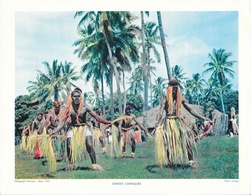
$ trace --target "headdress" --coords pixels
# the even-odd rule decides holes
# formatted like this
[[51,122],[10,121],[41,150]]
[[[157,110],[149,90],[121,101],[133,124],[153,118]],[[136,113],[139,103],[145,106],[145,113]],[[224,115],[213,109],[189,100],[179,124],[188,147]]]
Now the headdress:
[[168,85],[167,90],[166,97],[168,104],[168,114],[170,114],[171,115],[173,111],[173,88],[176,87],[177,87],[177,91],[176,104],[176,116],[178,116],[181,110],[181,92],[179,88],[178,89],[179,83],[174,77],[172,77],[169,82]]
[[[76,87],[71,93],[68,99],[68,100],[64,113],[64,118],[67,117],[71,116],[70,115],[70,111],[72,108],[72,96],[73,92],[78,92],[82,94],[82,90],[80,88]],[[80,113],[82,109],[83,103],[83,98],[81,94],[80,98],[80,102],[77,113],[77,123],[79,123],[79,120],[78,120]]]
[[53,106],[60,106],[62,104],[58,101],[54,101],[53,104]]
[[75,92],[76,91],[82,93],[82,90],[79,88],[77,87],[71,92]]
[[129,105],[127,105],[125,109],[125,111],[130,110],[133,108]]
[[38,112],[36,116],[41,115],[43,116],[43,114],[44,113],[40,112],[39,113]]
[[179,85],[179,83],[173,76],[168,83],[169,86],[175,86]]

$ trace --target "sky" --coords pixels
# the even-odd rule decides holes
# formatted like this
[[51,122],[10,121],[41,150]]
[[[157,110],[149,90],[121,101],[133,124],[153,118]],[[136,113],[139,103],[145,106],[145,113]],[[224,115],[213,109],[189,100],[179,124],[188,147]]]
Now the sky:
[[[15,13],[15,96],[28,94],[27,86],[29,86],[28,81],[36,81],[37,70],[46,71],[43,62],[46,61],[51,65],[54,59],[60,62],[72,62],[75,69],[78,72],[84,63],[72,52],[77,48],[72,45],[79,37],[77,31],[77,27],[80,17],[74,18],[75,12],[58,11],[42,12],[44,11],[35,12],[21,11]],[[212,52],[213,48],[218,49],[224,49],[233,55],[228,59],[238,61],[238,11],[165,11],[161,12],[164,31],[166,35],[167,50],[171,67],[177,65],[181,66],[187,77],[191,77],[195,73],[202,73],[205,69],[204,64],[209,61],[208,54]],[[162,57],[161,63],[154,64],[157,68],[156,77],[160,76],[167,79],[165,62],[163,56],[163,52],[160,46],[159,51]],[[85,93],[92,90],[91,84],[82,80],[76,83]],[[237,73],[231,81],[234,89],[238,89],[238,62],[234,64],[233,70]],[[152,21],[157,23],[157,19],[156,12],[150,12],[150,16],[145,18],[146,21]],[[132,13],[139,15],[139,12]],[[135,23],[141,23],[136,21]]]

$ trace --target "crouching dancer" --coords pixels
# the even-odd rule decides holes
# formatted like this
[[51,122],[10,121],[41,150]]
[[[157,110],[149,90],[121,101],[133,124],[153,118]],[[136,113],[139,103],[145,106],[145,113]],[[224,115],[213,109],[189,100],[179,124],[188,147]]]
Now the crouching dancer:
[[[155,129],[156,136],[155,139],[155,145],[156,159],[159,166],[161,166],[164,164],[172,165],[176,165],[180,164],[184,165],[188,164],[192,167],[195,167],[193,148],[195,142],[193,132],[186,124],[180,116],[181,106],[183,105],[186,110],[187,110],[194,116],[205,121],[210,119],[201,116],[192,109],[187,102],[182,96],[179,87],[179,83],[175,79],[171,79],[168,84],[166,96],[161,103],[159,111],[156,118]],[[164,116],[164,110],[166,114]]]
[[96,156],[93,145],[93,139],[92,132],[90,128],[86,123],[86,118],[87,112],[99,122],[106,124],[110,124],[110,122],[99,117],[92,109],[85,105],[83,105],[83,98],[81,89],[75,88],[71,93],[69,99],[68,97],[68,102],[63,115],[62,122],[58,126],[51,134],[55,134],[62,129],[65,128],[66,133],[67,137],[67,156],[70,163],[66,170],[72,170],[77,169],[75,165],[76,161],[81,160],[84,153],[86,149],[91,159],[92,165],[92,170],[102,170],[101,166],[97,165]]

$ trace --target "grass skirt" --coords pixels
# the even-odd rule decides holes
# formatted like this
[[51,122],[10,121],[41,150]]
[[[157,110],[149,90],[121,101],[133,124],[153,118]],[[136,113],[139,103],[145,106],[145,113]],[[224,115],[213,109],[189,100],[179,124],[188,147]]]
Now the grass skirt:
[[87,150],[86,149],[86,144],[85,133],[87,126],[82,126],[78,127],[72,127],[72,131],[71,144],[71,149],[70,153],[71,157],[71,164],[75,164],[75,163],[83,160]]
[[191,154],[195,148],[195,144],[194,137],[192,131],[185,123],[182,118],[164,118],[156,130],[155,145],[155,151],[157,164],[161,167],[163,166],[161,165],[169,165],[188,164],[189,159],[188,158],[188,153],[189,149]]

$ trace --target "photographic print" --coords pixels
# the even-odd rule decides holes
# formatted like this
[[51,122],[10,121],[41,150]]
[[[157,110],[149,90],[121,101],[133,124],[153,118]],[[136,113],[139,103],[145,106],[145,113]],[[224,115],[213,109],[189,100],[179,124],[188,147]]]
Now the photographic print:
[[[241,87],[243,60],[243,41],[241,35],[240,26],[244,26],[242,12],[237,9],[204,10],[190,9],[137,9],[140,11],[119,9],[111,10],[75,8],[69,11],[61,10],[40,10],[18,9],[13,12],[13,62],[14,78],[11,84],[14,88],[14,97],[12,103],[14,122],[14,132],[12,132],[13,169],[9,177],[21,189],[31,187],[30,194],[40,193],[36,189],[43,185],[42,194],[53,185],[59,185],[58,192],[76,194],[84,194],[80,189],[81,184],[88,194],[116,193],[123,194],[127,188],[134,194],[165,194],[169,192],[160,189],[167,185],[173,194],[180,192],[179,183],[188,187],[194,186],[190,193],[199,193],[194,189],[207,181],[212,186],[222,185],[218,192],[224,191],[228,185],[232,185],[232,193],[240,192],[239,186],[247,186],[242,181],[243,167],[240,142],[245,130],[242,124],[242,116]],[[64,189],[69,181],[74,189]],[[209,189],[204,193],[213,193],[213,189]]]

